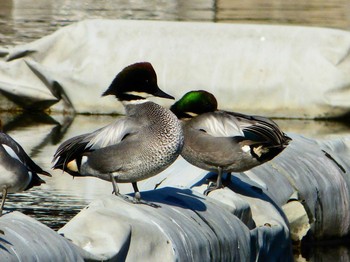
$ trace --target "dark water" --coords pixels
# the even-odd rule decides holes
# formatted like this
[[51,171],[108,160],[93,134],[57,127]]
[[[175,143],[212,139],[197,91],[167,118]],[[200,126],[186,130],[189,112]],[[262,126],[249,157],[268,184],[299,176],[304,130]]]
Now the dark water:
[[[176,1],[156,0],[145,1],[141,0],[40,0],[0,0],[0,49],[19,44],[28,43],[51,33],[62,27],[81,20],[91,18],[160,20],[243,23],[284,24],[329,27],[350,30],[350,1],[344,0],[325,1],[313,0],[309,1],[275,0],[250,0],[246,1],[230,0],[223,1],[193,0],[180,0]],[[44,177],[46,184],[23,193],[10,195],[8,201],[5,206],[7,210],[18,210],[33,217],[54,229],[58,229],[68,221],[83,207],[94,199],[110,193],[112,189],[109,183],[93,178],[74,179],[66,174],[58,171],[52,171],[53,178]],[[2,129],[16,139],[36,162],[45,169],[49,171],[51,167],[52,156],[60,143],[64,140],[75,135],[94,130],[111,122],[116,116],[72,116],[36,114],[17,114],[1,113]],[[329,138],[349,135],[349,125],[333,122],[298,120],[278,120],[279,125],[287,132],[300,133],[312,138]],[[295,259],[299,261],[350,261],[349,248],[348,242],[331,244],[327,243],[323,245],[306,245],[302,250],[302,255],[296,252]],[[121,189],[125,192],[131,191],[131,187],[127,184]]]

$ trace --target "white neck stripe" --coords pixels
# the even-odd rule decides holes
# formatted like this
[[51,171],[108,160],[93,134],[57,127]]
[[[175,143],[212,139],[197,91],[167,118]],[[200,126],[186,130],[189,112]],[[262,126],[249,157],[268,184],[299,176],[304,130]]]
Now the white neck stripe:
[[129,105],[134,104],[132,105],[142,104],[150,101],[146,100],[147,99],[139,99],[137,100],[131,100],[129,101],[125,100],[121,101],[124,106],[127,105]]
[[187,114],[191,116],[191,117],[195,117],[199,115],[197,113],[189,112],[185,112],[185,114]]

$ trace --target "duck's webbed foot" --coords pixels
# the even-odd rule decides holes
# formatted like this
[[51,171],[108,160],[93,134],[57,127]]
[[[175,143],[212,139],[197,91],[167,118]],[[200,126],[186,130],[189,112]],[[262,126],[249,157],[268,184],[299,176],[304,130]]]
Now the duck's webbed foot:
[[119,188],[115,180],[115,178],[111,172],[110,177],[112,183],[113,189],[112,194],[116,195],[116,196],[120,197],[124,200],[131,203],[134,201],[132,200],[131,200],[128,198],[129,197],[120,193]]
[[208,194],[215,190],[222,188],[223,188],[222,184],[219,188],[217,185],[217,183],[211,182],[210,182],[207,188],[203,193],[205,196],[208,196]]
[[140,199],[133,198],[135,199],[132,200],[134,204],[140,204],[147,205],[154,208],[160,208],[161,206],[151,202]]
[[135,192],[135,194],[133,198],[130,198],[129,196],[121,194],[119,191],[119,187],[118,187],[114,177],[111,173],[110,175],[113,187],[113,191],[112,193],[119,197],[120,197],[125,201],[134,204],[142,204],[150,206],[154,208],[158,208],[162,206],[160,206],[151,202],[146,201],[141,199],[141,195],[138,189],[137,184],[136,182],[132,182],[133,188]]
[[158,208],[161,207],[161,206],[148,201],[143,200],[141,199],[141,195],[139,191],[137,186],[137,182],[134,182],[132,183],[135,193],[133,200],[132,200],[134,204],[142,204],[150,206],[154,208]]
[[213,191],[224,187],[223,183],[222,182],[222,168],[220,167],[218,167],[218,172],[217,179],[216,183],[212,182],[210,182],[207,188],[203,193],[204,195],[208,196],[209,193]]

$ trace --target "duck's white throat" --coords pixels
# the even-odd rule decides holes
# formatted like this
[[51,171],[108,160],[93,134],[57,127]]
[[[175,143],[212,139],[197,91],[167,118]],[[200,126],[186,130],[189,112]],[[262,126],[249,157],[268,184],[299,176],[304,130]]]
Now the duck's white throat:
[[129,101],[125,100],[121,101],[124,106],[129,105],[133,105],[142,104],[150,101],[146,99],[139,99],[137,100],[131,100]]

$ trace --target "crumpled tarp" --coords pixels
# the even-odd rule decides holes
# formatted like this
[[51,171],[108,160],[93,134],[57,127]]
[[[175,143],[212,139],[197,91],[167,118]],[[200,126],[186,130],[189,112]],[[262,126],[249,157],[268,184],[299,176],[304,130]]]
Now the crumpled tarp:
[[[179,22],[104,20],[88,20],[62,28],[53,34],[31,43],[0,50],[0,91],[6,98],[1,104],[2,109],[19,107],[63,111],[73,111],[81,113],[121,113],[124,109],[112,98],[100,98],[102,92],[108,87],[115,75],[127,65],[140,61],[148,61],[153,64],[158,75],[159,85],[162,89],[179,99],[187,91],[195,89],[204,89],[213,93],[218,97],[220,108],[279,117],[336,117],[349,113],[350,103],[350,66],[349,62],[350,32],[340,30],[310,27]],[[159,101],[164,105],[167,101]]]
[[85,259],[96,259],[95,257],[76,246],[53,230],[42,224],[34,219],[17,212],[12,212],[2,216],[0,220],[0,255],[1,261],[50,261],[54,262],[67,261],[72,261],[81,262]]

